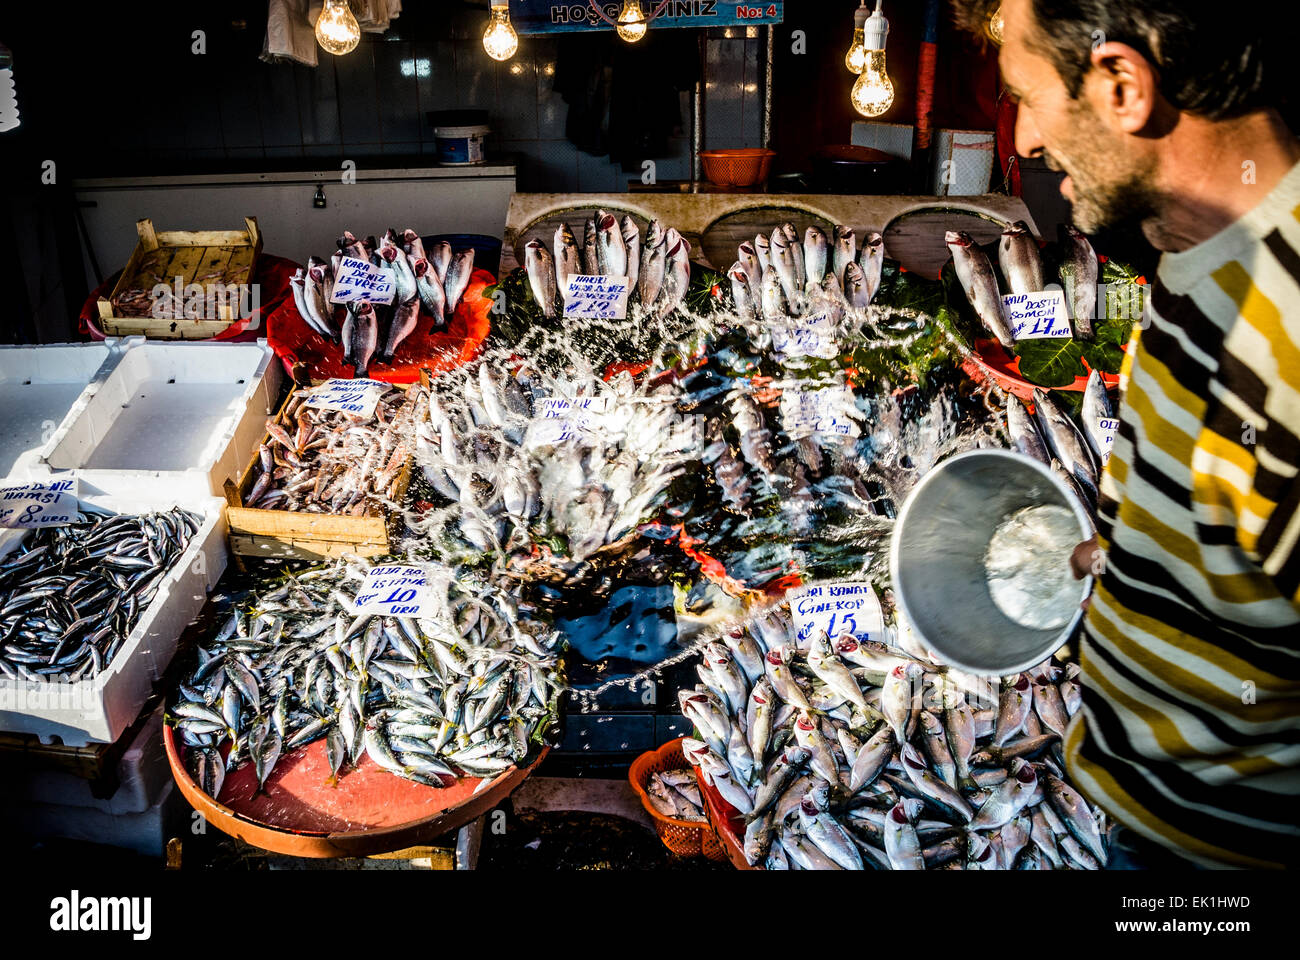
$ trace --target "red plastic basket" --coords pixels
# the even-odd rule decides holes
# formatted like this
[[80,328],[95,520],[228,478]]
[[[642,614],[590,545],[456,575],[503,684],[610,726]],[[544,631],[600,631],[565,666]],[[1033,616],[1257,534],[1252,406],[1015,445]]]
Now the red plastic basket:
[[631,765],[628,775],[630,783],[653,820],[658,835],[669,850],[682,857],[693,857],[702,855],[711,860],[725,860],[727,856],[708,821],[696,822],[667,817],[658,812],[650,802],[645,787],[652,773],[670,769],[684,768],[689,766],[682,753],[681,740],[676,739],[655,750],[642,754]]
[[702,161],[704,175],[713,184],[724,187],[749,187],[757,185],[767,179],[775,151],[762,148],[701,151],[699,155]]

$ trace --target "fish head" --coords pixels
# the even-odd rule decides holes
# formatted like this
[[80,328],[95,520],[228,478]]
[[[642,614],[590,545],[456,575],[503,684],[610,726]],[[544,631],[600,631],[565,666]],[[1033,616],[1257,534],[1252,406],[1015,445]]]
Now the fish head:
[[950,247],[955,247],[968,248],[973,246],[974,242],[972,238],[968,233],[961,231],[947,231],[945,234],[945,243]]
[[797,728],[806,732],[816,730],[818,726],[814,718],[805,710],[801,710],[796,721]]
[[907,798],[899,800],[890,811],[889,816],[896,824],[904,825],[913,823],[919,815],[923,805],[921,801],[914,798]]
[[844,655],[852,654],[858,651],[860,644],[854,637],[848,634],[843,634],[836,640],[835,647],[838,653]]
[[1025,694],[1029,692],[1030,688],[1030,682],[1028,677],[1023,674],[1021,674],[1012,686],[1018,693]]
[[901,746],[900,751],[900,757],[904,764],[913,770],[920,771],[928,769],[926,764],[919,751],[912,744],[908,743]]
[[421,278],[428,272],[430,265],[428,259],[420,258],[413,261],[412,266],[413,272],[417,278]]
[[618,228],[618,221],[613,215],[606,213],[601,218],[598,225],[598,229],[602,232],[609,232]]
[[1022,758],[1017,758],[1012,765],[1012,772],[1015,777],[1022,785],[1032,788],[1037,783],[1037,774],[1033,765]]
[[877,232],[871,232],[864,241],[864,247],[875,249],[879,248],[883,248],[883,238],[881,234]]
[[743,264],[738,261],[731,266],[728,272],[731,279],[736,282],[744,284],[748,284],[749,280],[749,275]]

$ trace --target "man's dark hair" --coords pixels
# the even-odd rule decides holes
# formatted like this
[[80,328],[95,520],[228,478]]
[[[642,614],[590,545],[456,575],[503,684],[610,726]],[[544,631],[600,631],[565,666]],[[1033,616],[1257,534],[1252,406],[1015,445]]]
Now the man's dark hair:
[[[1266,46],[1284,41],[1291,31],[1259,4],[1223,5],[1205,0],[1140,0],[1117,3],[1106,0],[1031,0],[1035,22],[1030,44],[1052,62],[1072,97],[1077,97],[1088,69],[1096,30],[1108,41],[1128,44],[1148,59],[1158,73],[1160,92],[1174,107],[1213,119],[1225,119],[1264,107],[1286,107],[1287,92],[1270,83]],[[958,25],[981,34],[991,12],[999,6],[998,0],[952,0]]]

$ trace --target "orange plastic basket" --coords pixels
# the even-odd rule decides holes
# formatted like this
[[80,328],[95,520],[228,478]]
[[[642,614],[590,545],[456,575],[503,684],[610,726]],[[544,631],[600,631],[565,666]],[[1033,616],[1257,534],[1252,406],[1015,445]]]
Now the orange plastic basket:
[[761,148],[702,151],[699,155],[702,161],[704,175],[714,185],[726,187],[749,187],[757,185],[767,179],[775,151]]
[[646,786],[652,773],[670,769],[687,768],[688,764],[683,755],[680,738],[665,744],[656,750],[643,753],[631,765],[628,776],[631,785],[654,822],[657,833],[667,848],[680,857],[694,857],[702,855],[711,860],[726,860],[727,855],[714,833],[709,821],[696,822],[667,817],[659,813],[652,805],[646,791]]

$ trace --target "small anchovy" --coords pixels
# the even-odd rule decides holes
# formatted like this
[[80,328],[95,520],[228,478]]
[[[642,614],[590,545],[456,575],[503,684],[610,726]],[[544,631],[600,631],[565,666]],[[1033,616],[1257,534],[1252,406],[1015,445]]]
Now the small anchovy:
[[[331,784],[351,765],[372,761],[397,775],[437,788],[458,776],[490,776],[526,759],[556,713],[561,680],[557,634],[524,627],[509,593],[481,585],[461,586],[452,570],[437,567],[430,575],[438,600],[419,618],[355,616],[353,593],[369,568],[367,561],[351,557],[284,577],[249,600],[199,651],[199,664],[178,686],[167,715],[186,737],[204,736],[203,752],[191,758],[196,784],[215,797],[226,771],[251,762],[260,791],[276,792],[273,772],[295,753],[323,738]],[[202,700],[205,676],[228,677],[220,711]],[[229,742],[231,748],[222,772],[213,768],[217,750]],[[272,641],[259,647],[247,641],[268,633]]]
[[[69,525],[42,527],[30,532],[17,548],[0,560],[0,672],[12,679],[40,683],[93,679],[113,663],[140,618],[204,521],[201,515],[176,507],[171,510],[137,515],[112,515],[83,509]],[[221,715],[205,706],[206,716],[221,725]]]

